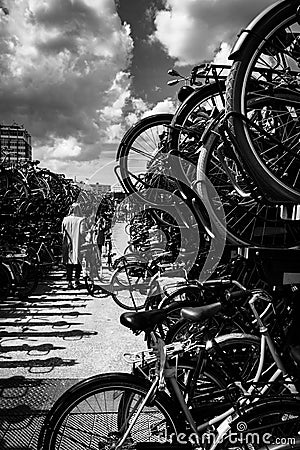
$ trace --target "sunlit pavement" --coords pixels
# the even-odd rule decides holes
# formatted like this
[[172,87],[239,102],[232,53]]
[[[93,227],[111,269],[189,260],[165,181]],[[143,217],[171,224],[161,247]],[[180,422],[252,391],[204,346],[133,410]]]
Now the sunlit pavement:
[[[60,269],[50,274],[39,286],[36,292],[26,300],[22,302],[13,298],[1,303],[0,316],[0,343],[1,347],[0,362],[0,449],[23,450],[36,448],[36,441],[45,412],[66,389],[80,379],[100,373],[111,371],[130,371],[130,366],[123,360],[123,352],[146,348],[142,335],[136,336],[119,324],[119,317],[123,310],[115,304],[110,296],[95,298],[89,296],[85,288],[78,290],[68,290],[64,271]],[[122,224],[117,224],[113,234],[115,247],[121,252],[128,239],[124,233]],[[109,280],[110,273],[106,267],[104,277]]]

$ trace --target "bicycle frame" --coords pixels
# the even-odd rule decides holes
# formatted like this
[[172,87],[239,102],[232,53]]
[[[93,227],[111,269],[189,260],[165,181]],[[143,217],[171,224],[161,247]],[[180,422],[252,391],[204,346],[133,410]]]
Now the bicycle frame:
[[[269,298],[262,294],[262,290],[254,293],[249,301],[249,305],[256,320],[261,336],[261,347],[258,367],[254,378],[250,386],[247,390],[243,387],[240,381],[234,382],[240,389],[242,394],[237,402],[238,408],[232,407],[223,413],[204,423],[199,426],[197,426],[188,407],[188,405],[182,393],[176,378],[176,372],[174,368],[169,365],[167,351],[173,346],[172,356],[181,352],[184,350],[184,344],[176,348],[176,343],[166,346],[163,340],[151,332],[151,336],[154,340],[155,344],[153,349],[156,354],[156,376],[145,398],[139,406],[138,411],[134,410],[134,416],[127,430],[116,448],[120,448],[127,438],[138,417],[138,415],[157,390],[164,390],[164,380],[168,379],[172,388],[174,396],[179,404],[182,411],[196,440],[196,445],[200,444],[201,433],[208,429],[213,429],[215,433],[213,443],[207,450],[214,450],[218,444],[225,438],[233,423],[240,417],[239,408],[245,406],[249,405],[254,393],[256,394],[252,401],[253,402],[257,401],[257,397],[265,394],[270,389],[270,384],[276,380],[282,375],[284,378],[284,385],[289,389],[292,394],[298,394],[298,391],[291,378],[288,374],[283,362],[278,353],[275,345],[266,327],[255,306],[255,302],[260,299],[266,300],[270,302]],[[278,369],[261,388],[257,388],[257,384],[262,374],[266,350],[267,346]],[[197,380],[204,363],[203,352],[201,352],[197,364],[195,373],[193,375],[192,386],[195,385],[194,381]],[[214,426],[218,424],[217,428]]]
[[[55,259],[53,253],[49,249],[43,240],[39,245],[38,250],[36,251],[38,262],[40,265],[45,266],[51,265],[55,263]],[[48,261],[43,258],[42,259],[43,255],[43,251],[49,259]]]

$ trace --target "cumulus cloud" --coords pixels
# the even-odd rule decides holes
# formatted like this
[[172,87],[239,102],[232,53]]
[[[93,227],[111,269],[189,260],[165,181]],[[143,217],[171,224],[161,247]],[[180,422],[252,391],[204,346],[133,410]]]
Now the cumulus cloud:
[[176,104],[173,99],[169,98],[166,99],[154,105],[144,112],[143,117],[150,116],[148,115],[153,115],[163,113],[167,113],[174,114],[176,109]]
[[[114,99],[109,107],[105,107],[101,112],[102,127],[106,130],[106,143],[118,145],[123,137],[126,131],[144,117],[151,115],[162,113],[174,113],[176,109],[176,103],[171,98],[167,98],[155,104],[133,96],[130,89],[130,78],[128,74],[124,73],[118,75],[111,90],[111,94]],[[109,151],[109,149],[106,145],[107,151]]]
[[[122,107],[129,94],[130,79],[126,71],[131,61],[133,46],[129,25],[122,24],[117,14],[113,0],[9,0],[9,16],[0,10],[0,96],[0,115],[2,124],[14,122],[24,124],[33,137],[33,145],[39,158],[44,159],[67,159],[88,160],[98,157],[105,145],[109,150],[116,122],[121,114]],[[111,125],[111,133],[106,133]]]
[[[66,139],[64,138],[54,138],[53,141],[52,148],[54,148],[54,151],[52,153],[52,157],[56,159],[69,159],[78,156],[81,152],[81,148],[80,144],[77,139],[71,136]],[[49,150],[51,154],[51,146]]]
[[[157,11],[155,17],[155,25],[156,29],[151,38],[159,41],[163,46],[171,57],[177,60],[178,65],[196,64],[206,60],[212,61],[219,52],[222,43],[230,47],[240,29],[248,24],[264,7],[268,6],[275,2],[271,0],[196,0],[165,0],[165,9]],[[223,47],[220,58],[224,63],[225,57],[225,48]]]

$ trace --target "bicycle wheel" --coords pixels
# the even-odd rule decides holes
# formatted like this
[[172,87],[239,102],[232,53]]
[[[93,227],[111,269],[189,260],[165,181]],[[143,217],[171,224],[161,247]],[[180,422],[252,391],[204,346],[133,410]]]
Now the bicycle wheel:
[[[197,423],[207,420],[212,419],[215,415],[223,413],[231,407],[234,402],[230,389],[237,381],[242,382],[244,387],[246,387],[246,383],[252,380],[258,367],[260,352],[260,339],[255,336],[234,333],[215,338],[219,349],[222,353],[222,359],[213,347],[208,351],[207,355],[204,359],[204,366],[201,371],[193,391],[189,392],[190,385],[197,362],[197,356],[193,355],[189,355],[190,359],[194,361],[194,365],[188,372],[178,375],[185,375],[183,382],[183,393],[189,393],[189,404],[193,416]],[[269,365],[267,362],[264,368],[267,369]],[[181,368],[180,359],[177,366]],[[204,344],[203,338],[200,343]]]
[[[247,381],[252,379],[256,372],[258,365],[260,353],[260,339],[256,336],[243,333],[236,333],[228,327],[226,330],[225,326],[223,333],[229,333],[217,337],[218,330],[216,330],[216,335],[215,339],[217,347],[222,351],[227,361],[227,366],[225,361],[214,347],[209,351],[208,362],[206,367],[219,374],[224,383],[231,383],[238,380],[233,380],[231,373],[233,369],[240,381]],[[201,333],[198,328],[197,333],[192,336],[186,336],[200,343],[204,343],[207,339],[205,335],[210,328],[211,322],[203,321],[203,328]],[[170,340],[170,334],[168,337],[168,343],[175,342]],[[270,358],[266,362],[265,369],[267,368]],[[210,339],[214,332],[214,329],[210,334]],[[228,367],[228,362],[231,365]],[[206,329],[204,332],[204,326]]]
[[153,272],[147,265],[140,263],[124,263],[123,266],[118,267],[113,273],[110,282],[110,290],[113,300],[121,307],[128,310],[138,310],[144,308],[147,297],[148,289],[151,277],[155,274]]
[[12,277],[10,269],[4,264],[5,263],[0,262],[0,298],[2,301],[7,299],[8,296],[12,294]]
[[17,281],[16,291],[19,298],[22,299],[26,298],[34,292],[38,285],[39,277],[38,269],[37,265],[29,261],[19,258],[13,259],[13,265],[14,263],[17,273],[17,277],[18,283]]
[[[179,341],[183,341],[189,338],[199,342],[204,339],[209,335],[211,336],[214,331],[216,336],[220,336],[227,333],[234,332],[244,332],[245,328],[242,323],[234,321],[230,318],[221,317],[221,318],[214,317],[201,321],[201,323],[195,323],[179,317],[177,321],[172,324],[165,335],[165,342],[170,343]],[[197,306],[201,306],[200,302]],[[182,308],[187,307],[183,305]]]
[[[230,114],[229,121],[233,133],[237,142],[237,150],[240,154],[253,178],[257,180],[262,190],[269,194],[276,201],[300,202],[300,184],[299,129],[299,102],[300,94],[298,81],[299,69],[299,44],[300,28],[298,14],[299,3],[295,1],[285,1],[274,5],[254,26],[244,41],[241,51],[236,55],[232,55],[235,60],[228,78],[226,100],[226,112]],[[281,91],[286,93],[286,112],[282,113],[282,108],[272,111],[271,118],[265,117],[264,107],[254,113],[250,103],[250,98],[272,99]]]
[[1,214],[8,214],[17,213],[19,207],[23,201],[27,201],[29,195],[28,188],[26,184],[21,177],[8,170],[0,172],[0,198]]
[[173,116],[170,114],[157,114],[140,120],[137,124],[130,128],[123,138],[118,149],[117,158],[120,164],[120,173],[124,184],[129,193],[139,191],[141,186],[146,187],[143,183],[143,177],[152,161],[158,157],[159,149],[159,145],[161,141],[161,137],[167,129],[171,122]]
[[39,199],[41,203],[47,198],[48,198],[50,190],[49,186],[46,180],[43,176],[41,172],[36,172],[34,171],[30,173],[26,177],[29,189],[30,195],[34,197]]
[[[287,221],[280,218],[280,209],[277,205],[271,206],[263,201],[253,197],[249,189],[249,185],[236,162],[235,156],[226,148],[222,148],[222,141],[219,135],[219,124],[216,125],[208,136],[204,143],[199,156],[197,170],[197,177],[199,181],[197,186],[200,197],[204,199],[204,203],[211,205],[211,216],[223,227],[214,211],[218,211],[219,201],[221,200],[225,213],[226,233],[229,242],[237,245],[273,248],[290,248],[300,244],[300,227],[298,222]],[[216,202],[213,198],[206,181],[207,177],[220,197]]]
[[160,442],[173,433],[177,434],[181,428],[179,424],[176,411],[172,402],[166,394],[158,393],[153,400],[142,408],[137,418],[136,415],[137,409],[145,398],[151,385],[147,381],[128,374],[103,374],[83,381],[74,386],[65,393],[53,407],[46,417],[39,438],[38,449],[43,450],[68,450],[73,449],[79,450],[92,449],[96,450],[116,448],[131,422],[135,420],[133,427],[122,448],[130,448],[141,442]]
[[85,286],[89,294],[90,295],[96,298],[102,298],[111,295],[110,291],[106,290],[105,289],[105,288],[92,278],[88,275],[87,274],[84,278]]
[[[186,99],[176,111],[171,122],[171,126],[169,134],[169,148],[173,150],[178,150],[178,156],[183,158],[197,165],[198,156],[197,151],[201,145],[201,138],[211,114],[216,110],[222,110],[224,106],[225,81],[219,79],[219,83],[214,83],[202,86]],[[182,173],[180,179],[183,180],[187,174]]]
[[[200,372],[195,384],[191,390],[191,385],[197,362],[194,357],[188,356],[180,356],[174,364],[176,367],[176,379],[183,395],[184,396],[194,419],[201,418],[201,420],[208,420],[222,411],[228,409],[228,401],[225,397],[226,389],[226,383],[223,378],[221,373],[206,365]],[[155,362],[134,368],[134,375],[141,377],[149,376],[150,371],[155,367]],[[170,382],[166,379],[167,388],[172,392],[172,388]],[[170,366],[174,365],[170,361]]]
[[[161,277],[157,275],[157,276],[153,278],[150,288],[145,310],[164,309],[168,310],[168,313],[162,325],[168,329],[173,323],[179,319],[181,309],[186,306],[201,306],[201,288],[196,285],[179,283],[176,281],[172,284],[172,277],[166,277],[162,276],[162,280],[166,278],[168,280],[167,284],[161,283]],[[160,336],[165,340],[165,334]]]

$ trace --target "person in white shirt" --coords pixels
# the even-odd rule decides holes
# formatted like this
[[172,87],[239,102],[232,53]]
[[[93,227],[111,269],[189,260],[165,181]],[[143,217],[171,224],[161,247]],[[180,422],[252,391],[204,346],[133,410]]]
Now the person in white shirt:
[[85,229],[84,220],[79,203],[74,203],[71,207],[68,215],[64,218],[62,223],[63,243],[63,262],[66,267],[68,286],[69,289],[73,289],[73,272],[75,268],[75,287],[80,288],[81,261],[80,248],[84,240]]

